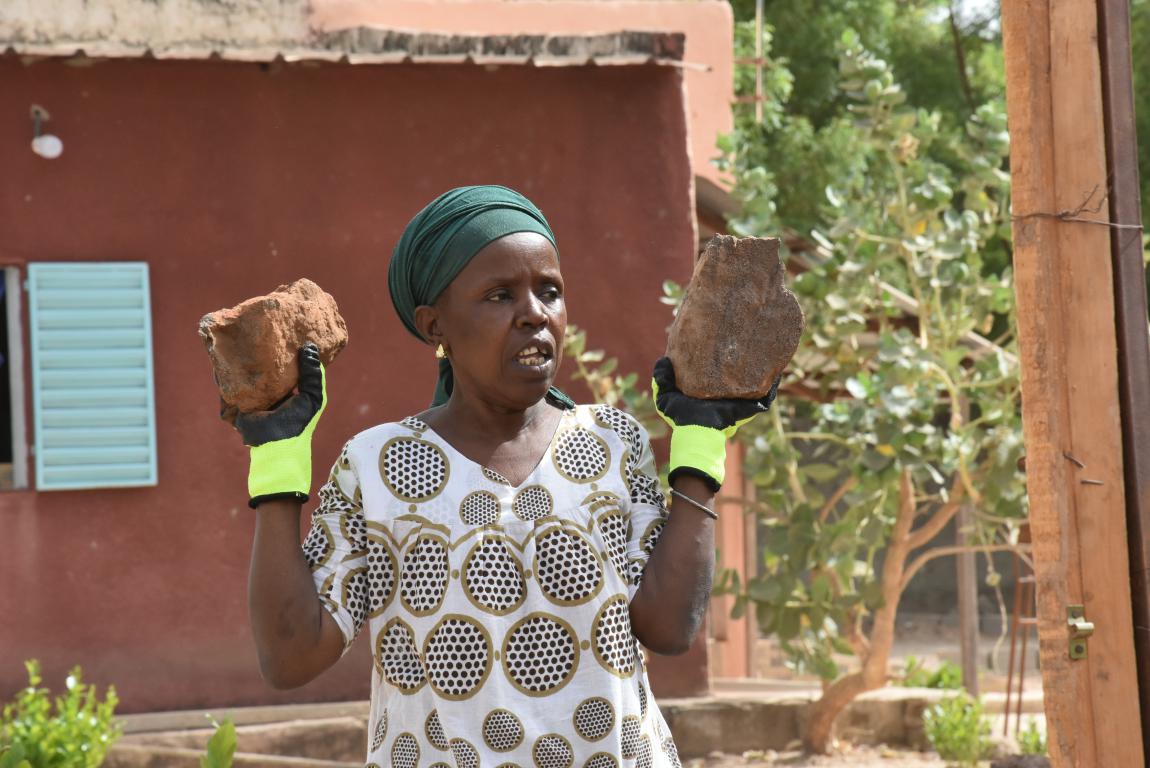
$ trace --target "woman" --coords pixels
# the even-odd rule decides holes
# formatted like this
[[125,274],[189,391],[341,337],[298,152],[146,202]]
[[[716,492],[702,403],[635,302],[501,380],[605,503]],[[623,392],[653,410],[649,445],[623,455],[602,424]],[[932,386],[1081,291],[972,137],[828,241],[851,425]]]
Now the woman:
[[263,675],[276,688],[302,686],[333,664],[366,625],[375,657],[367,760],[377,766],[536,766],[546,768],[679,765],[675,747],[650,692],[636,640],[658,654],[686,651],[704,616],[713,570],[713,498],[722,480],[725,442],[739,423],[766,409],[771,401],[700,401],[677,392],[669,360],[656,364],[657,405],[672,428],[670,510],[665,505],[647,435],[634,418],[607,406],[576,406],[553,386],[567,321],[556,240],[541,212],[528,199],[502,186],[452,189],[432,202],[410,222],[394,252],[388,275],[393,303],[408,330],[435,349],[441,371],[433,406],[423,413],[367,430],[348,441],[320,494],[320,504],[299,557],[298,518],[310,486],[310,437],[325,404],[324,373],[313,345],[300,350],[300,393],[272,412],[241,415],[234,422],[251,448],[249,490],[257,515],[250,576],[250,612]]

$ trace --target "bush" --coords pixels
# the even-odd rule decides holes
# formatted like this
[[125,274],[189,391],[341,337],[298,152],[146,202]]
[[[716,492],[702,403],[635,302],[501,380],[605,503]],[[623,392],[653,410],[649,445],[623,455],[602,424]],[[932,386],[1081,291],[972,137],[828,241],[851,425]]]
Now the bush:
[[1018,732],[1018,743],[1022,754],[1027,755],[1047,755],[1047,745],[1045,735],[1039,731],[1035,718],[1029,718],[1026,729]]
[[4,706],[0,719],[0,743],[10,749],[0,759],[19,767],[22,759],[33,768],[95,768],[102,763],[109,748],[121,736],[121,727],[113,720],[113,713],[118,701],[114,688],[109,686],[104,701],[100,701],[95,686],[83,684],[79,667],[74,667],[66,680],[66,692],[52,702],[49,689],[40,687],[42,680],[38,660],[25,661],[29,679],[29,686],[17,694],[14,701]]
[[947,698],[924,712],[924,726],[927,737],[933,747],[943,759],[965,766],[977,766],[979,760],[990,752],[990,724],[984,719],[982,703],[964,693],[957,696]]
[[911,687],[954,690],[961,689],[963,680],[961,667],[951,662],[943,662],[941,666],[933,672],[926,668],[920,660],[913,656],[908,656],[906,660],[906,667],[902,678],[899,684],[904,687]]

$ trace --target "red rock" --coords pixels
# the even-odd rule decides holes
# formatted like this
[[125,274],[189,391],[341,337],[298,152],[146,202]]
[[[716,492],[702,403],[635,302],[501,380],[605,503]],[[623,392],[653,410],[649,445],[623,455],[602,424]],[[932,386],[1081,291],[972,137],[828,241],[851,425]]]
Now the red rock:
[[667,353],[674,365],[677,387],[686,394],[700,398],[761,398],[767,394],[772,384],[793,357],[802,333],[805,318],[795,296],[784,285],[785,269],[778,255],[780,242],[777,238],[738,238],[720,235],[711,239],[697,265],[669,334]]
[[333,298],[310,280],[300,279],[267,295],[249,299],[232,308],[219,310],[201,318],[198,331],[207,348],[224,403],[241,412],[266,410],[290,394],[298,383],[298,350],[308,340],[318,345],[324,366],[330,365],[349,340],[346,325]]

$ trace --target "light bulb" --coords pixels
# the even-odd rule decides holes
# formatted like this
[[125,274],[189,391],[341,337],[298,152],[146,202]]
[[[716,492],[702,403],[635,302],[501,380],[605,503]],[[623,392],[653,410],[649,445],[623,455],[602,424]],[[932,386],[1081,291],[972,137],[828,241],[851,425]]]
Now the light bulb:
[[63,148],[63,143],[60,138],[52,134],[44,134],[34,138],[31,143],[31,147],[34,153],[47,159],[53,159],[57,158],[62,154]]

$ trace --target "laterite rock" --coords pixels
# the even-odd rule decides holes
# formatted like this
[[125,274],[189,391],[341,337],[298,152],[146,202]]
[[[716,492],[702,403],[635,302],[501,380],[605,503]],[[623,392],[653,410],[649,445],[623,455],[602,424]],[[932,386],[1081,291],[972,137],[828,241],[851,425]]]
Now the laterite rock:
[[689,396],[701,398],[762,398],[796,352],[805,321],[796,296],[784,286],[785,268],[779,257],[780,241],[776,238],[738,238],[720,235],[712,238],[696,265],[680,309],[670,329],[667,352],[674,366],[677,386]]
[[324,366],[329,365],[348,343],[347,327],[332,296],[308,279],[300,279],[289,285],[281,286],[268,295],[249,299],[230,309],[222,309],[202,317],[199,326],[199,334],[208,351],[221,395],[226,405],[242,413],[269,409],[293,392],[298,382],[298,350],[308,340],[318,345]]

